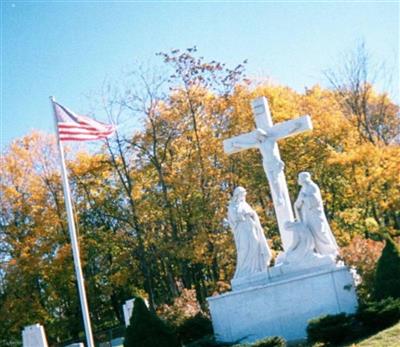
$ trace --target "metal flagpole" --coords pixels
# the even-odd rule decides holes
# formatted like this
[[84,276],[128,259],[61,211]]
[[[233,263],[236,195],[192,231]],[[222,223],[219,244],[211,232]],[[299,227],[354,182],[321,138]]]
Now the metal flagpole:
[[72,206],[67,172],[65,163],[63,147],[59,137],[58,128],[58,124],[56,116],[56,112],[54,103],[56,98],[50,97],[51,104],[54,115],[56,133],[60,156],[63,187],[65,204],[67,213],[69,231],[74,262],[75,271],[77,279],[82,312],[84,323],[85,332],[87,344],[88,347],[95,347],[92,332],[90,319],[84,284],[84,280],[81,267],[79,249],[75,226]]

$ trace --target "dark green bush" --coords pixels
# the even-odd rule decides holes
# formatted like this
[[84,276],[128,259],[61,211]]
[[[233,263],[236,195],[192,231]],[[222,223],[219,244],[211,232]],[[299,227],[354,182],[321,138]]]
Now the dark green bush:
[[165,323],[153,313],[149,311],[142,298],[135,298],[134,307],[129,326],[127,327],[125,335],[124,347],[180,347],[180,344],[172,328]]
[[310,320],[307,329],[307,334],[309,342],[315,343],[316,342],[320,342],[330,345],[328,344],[336,345],[343,342],[347,339],[354,336],[354,332],[358,330],[358,324],[355,318],[355,315],[350,315],[343,313],[336,315],[327,315],[323,316]]
[[269,337],[259,340],[258,339],[255,343],[251,344],[251,347],[285,347],[286,345],[286,341],[284,338],[277,336],[272,336],[274,337]]
[[360,306],[357,315],[357,319],[371,332],[379,331],[397,323],[400,319],[400,299],[387,298],[378,302],[367,302]]
[[330,315],[319,317],[310,321],[307,328],[308,340],[313,343],[320,342],[330,345],[337,345],[344,342],[349,342],[358,338],[363,337],[384,329],[393,325],[400,321],[400,299],[387,298],[378,302],[368,302],[361,305],[356,314],[347,314],[343,313],[336,315]]
[[213,332],[212,324],[209,318],[202,314],[199,313],[194,316],[186,319],[182,324],[177,327],[177,333],[179,337],[183,343],[188,343],[201,338],[207,335],[211,335]]
[[398,245],[394,242],[392,238],[388,236],[386,239],[386,244],[378,261],[374,281],[374,296],[375,300],[381,300],[389,297],[396,298],[400,298],[400,250]]

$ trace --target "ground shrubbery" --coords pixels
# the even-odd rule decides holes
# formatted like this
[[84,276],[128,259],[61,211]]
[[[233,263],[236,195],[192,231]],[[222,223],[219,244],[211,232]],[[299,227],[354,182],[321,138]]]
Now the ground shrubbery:
[[286,341],[282,337],[276,336],[272,336],[274,337],[269,337],[259,340],[249,346],[253,347],[285,347],[286,345]]
[[390,297],[377,302],[368,302],[361,305],[356,316],[358,320],[362,323],[367,331],[372,333],[389,327],[395,324],[400,321],[400,298],[396,299]]
[[181,341],[185,344],[192,342],[205,336],[213,334],[213,330],[211,321],[208,317],[201,313],[197,313],[195,316],[185,319],[182,324],[177,327],[176,330],[178,336]]
[[400,321],[400,299],[387,298],[377,302],[370,302],[361,304],[356,314],[347,314],[343,313],[336,315],[330,315],[319,317],[310,321],[307,330],[308,340],[313,343],[320,342],[329,345],[337,345],[344,342],[349,342],[359,338],[367,336],[389,327]]
[[252,343],[242,343],[238,344],[232,343],[225,343],[217,342],[213,337],[209,336],[202,339],[198,340],[193,343],[188,345],[188,347],[286,347],[286,342],[284,338],[276,336],[269,337],[258,340]]
[[336,315],[327,315],[313,319],[309,323],[307,330],[308,340],[311,342],[321,342],[327,344],[332,344],[336,345],[343,342],[351,335],[353,330],[356,325],[355,315],[348,315],[344,313]]
[[125,335],[124,347],[179,347],[181,346],[172,328],[164,322],[153,313],[149,311],[142,298],[136,298],[135,300],[133,312],[130,321],[130,325],[127,327]]

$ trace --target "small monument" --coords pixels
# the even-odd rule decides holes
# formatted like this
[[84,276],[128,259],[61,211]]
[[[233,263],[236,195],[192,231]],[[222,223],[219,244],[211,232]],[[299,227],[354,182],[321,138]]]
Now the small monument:
[[[134,307],[135,298],[131,298],[133,299],[126,300],[124,305],[123,306],[123,312],[124,316],[125,326],[128,327],[130,323],[130,319],[132,315]],[[148,301],[145,299],[144,301],[147,307],[149,307]]]
[[123,311],[125,323],[125,326],[128,327],[130,323],[130,318],[131,318],[134,306],[134,302],[135,300],[134,298],[132,299],[127,300],[123,306]]
[[261,97],[252,103],[258,130],[223,141],[225,150],[229,154],[248,148],[259,148],[263,158],[263,167],[269,183],[284,251],[276,258],[274,267],[268,267],[271,255],[257,215],[245,200],[246,190],[241,187],[236,188],[228,208],[228,221],[233,233],[237,250],[237,265],[235,275],[231,282],[233,291],[207,299],[209,304],[214,330],[218,340],[225,342],[243,341],[250,342],[268,336],[283,336],[287,341],[305,339],[308,320],[326,314],[336,314],[342,312],[353,313],[357,307],[357,300],[353,278],[347,267],[337,261],[338,247],[325,216],[321,194],[318,186],[312,181],[310,172],[299,173],[298,179],[301,189],[294,205],[295,215],[293,212],[284,175],[284,164],[280,157],[276,141],[312,128],[310,117],[306,116],[278,124],[273,126],[266,99]]
[[48,347],[48,346],[44,329],[42,325],[38,324],[33,324],[35,325],[27,326],[25,327],[22,332],[22,337],[23,347]]

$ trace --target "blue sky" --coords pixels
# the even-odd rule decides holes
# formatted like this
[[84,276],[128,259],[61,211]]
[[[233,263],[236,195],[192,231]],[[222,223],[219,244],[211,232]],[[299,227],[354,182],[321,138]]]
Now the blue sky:
[[[361,39],[365,40],[367,47],[377,62],[385,61],[395,76],[399,76],[399,2],[392,1],[356,2],[347,1],[303,2],[171,2],[29,1],[2,1],[1,8],[2,59],[1,70],[2,97],[1,110],[1,142],[4,147],[13,139],[36,129],[51,133],[54,128],[48,97],[55,94],[57,100],[79,113],[90,112],[90,101],[86,96],[99,90],[105,78],[115,78],[120,75],[121,70],[138,62],[148,62],[155,65],[162,63],[155,53],[175,48],[182,49],[196,45],[200,54],[207,58],[221,61],[233,66],[245,59],[249,61],[247,71],[249,76],[266,77],[300,91],[315,84],[325,84],[322,71],[336,64],[341,53],[350,49]],[[393,97],[399,102],[398,80],[395,79]]]

